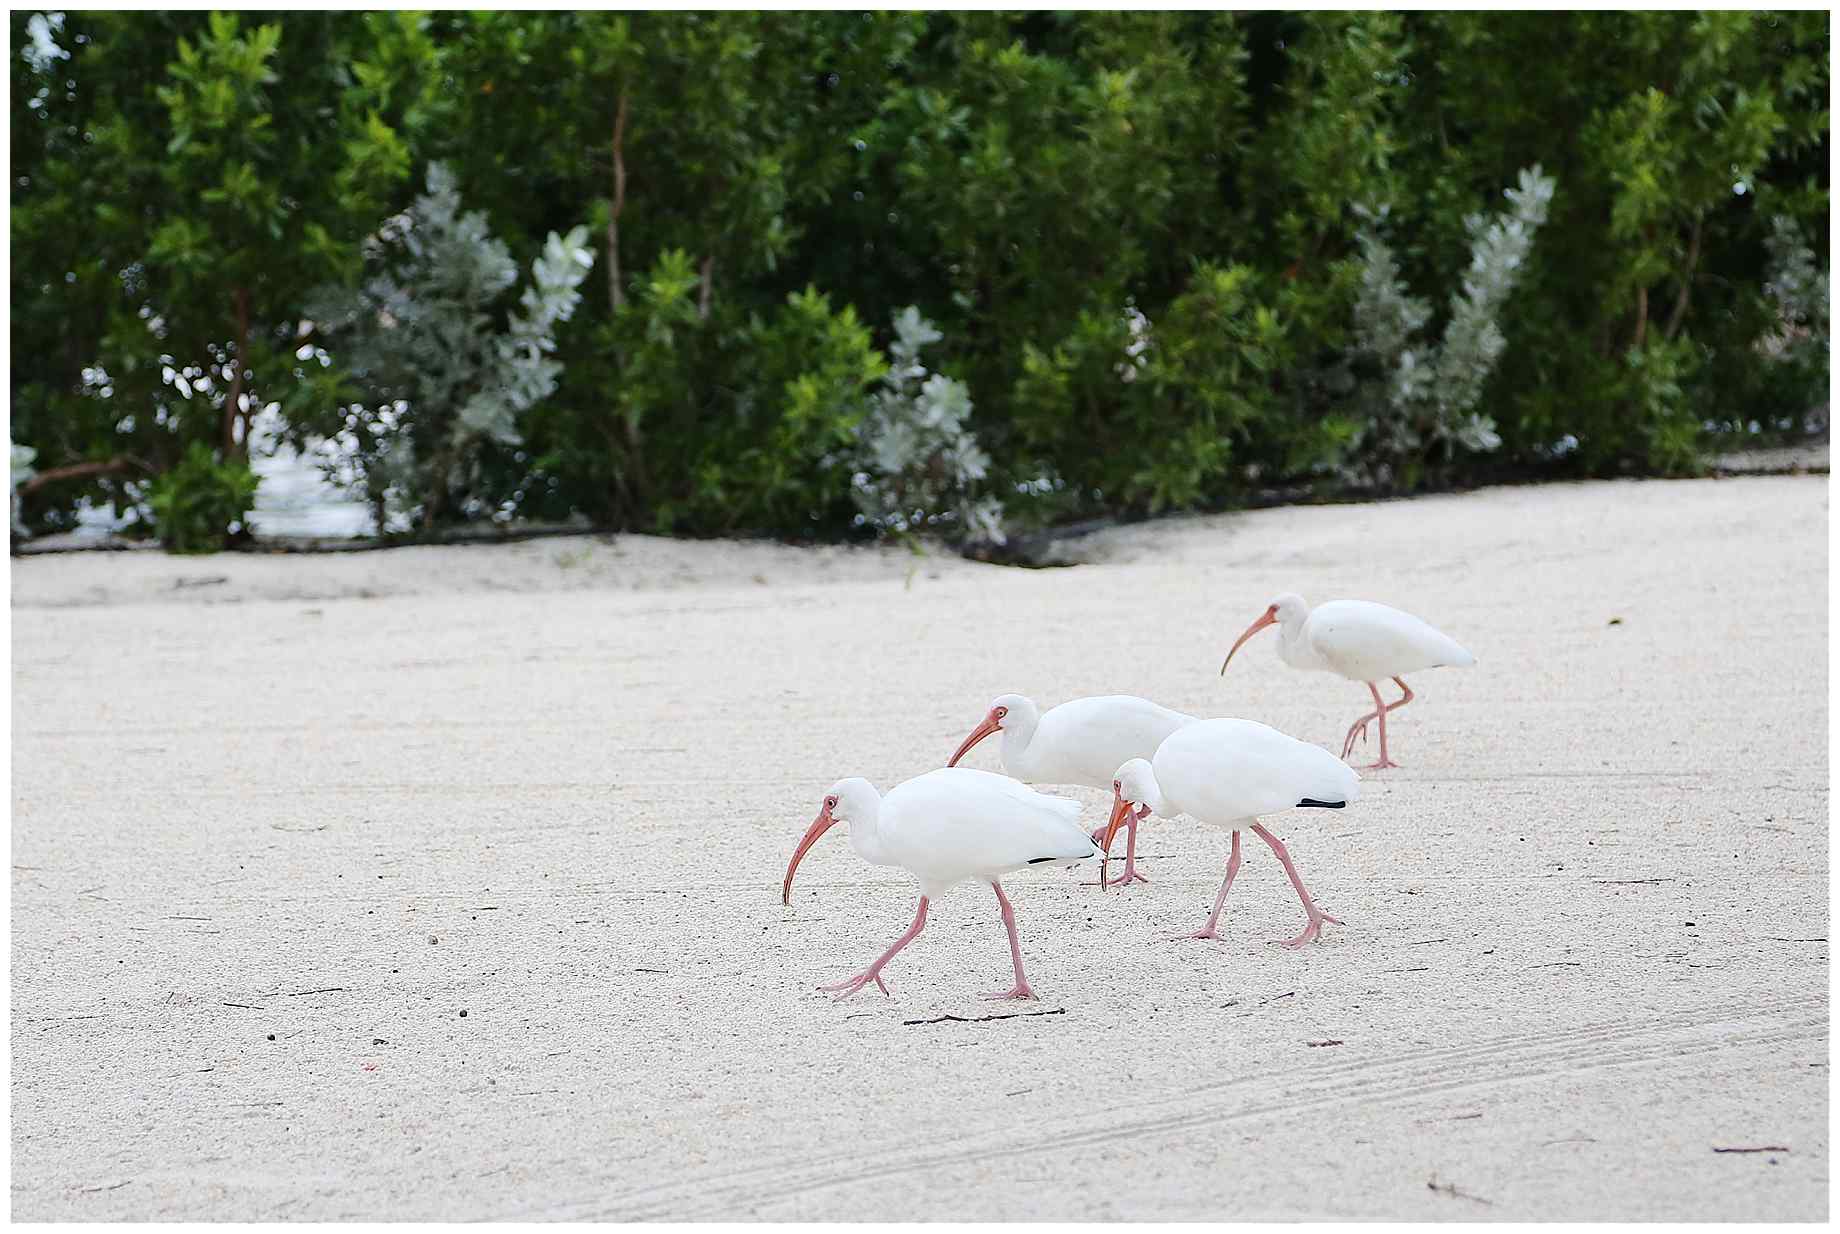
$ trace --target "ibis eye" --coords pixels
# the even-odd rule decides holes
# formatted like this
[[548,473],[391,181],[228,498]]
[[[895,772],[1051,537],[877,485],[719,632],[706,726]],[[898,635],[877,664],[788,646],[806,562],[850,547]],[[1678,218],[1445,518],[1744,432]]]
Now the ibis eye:
[[826,809],[834,809],[838,803],[838,799],[835,797],[830,797],[826,799],[825,804]]
[[1007,708],[1003,707],[999,707],[995,711],[996,716],[1000,719],[1007,715]]

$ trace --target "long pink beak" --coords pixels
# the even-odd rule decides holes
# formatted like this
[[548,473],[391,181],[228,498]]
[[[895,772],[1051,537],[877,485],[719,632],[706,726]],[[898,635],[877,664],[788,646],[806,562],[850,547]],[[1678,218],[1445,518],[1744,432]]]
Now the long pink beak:
[[825,805],[804,834],[789,862],[785,876],[782,891],[782,903],[789,905],[791,888],[796,869],[807,852],[834,823],[829,806]]
[[1260,630],[1277,622],[1275,606],[1268,608],[1265,613],[1245,630],[1234,644],[1223,663],[1220,671],[1223,676],[1234,653],[1248,640]]
[[1101,847],[1108,857],[1111,844],[1119,827],[1131,815],[1131,804],[1115,789],[1114,804]]
[[969,735],[951,757],[945,766],[953,767],[961,758],[986,737],[1000,730],[1001,725],[994,708]]

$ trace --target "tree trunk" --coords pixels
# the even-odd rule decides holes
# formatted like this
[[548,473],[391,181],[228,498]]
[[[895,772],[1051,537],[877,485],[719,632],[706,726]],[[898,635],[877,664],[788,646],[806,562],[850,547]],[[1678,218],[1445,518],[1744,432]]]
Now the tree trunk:
[[1674,339],[1683,323],[1688,304],[1691,285],[1699,256],[1703,219],[1703,215],[1696,215],[1691,234],[1685,266],[1674,306],[1665,330],[1665,337],[1670,340]]
[[243,369],[249,362],[249,289],[239,286],[229,297],[236,303],[236,354],[232,361],[233,368],[230,377],[230,392],[224,396],[224,436],[223,449],[225,462],[237,457],[236,421],[243,420],[243,438],[240,451],[246,458],[249,453],[249,418],[237,404],[243,398]]
[[701,282],[698,305],[699,318],[706,321],[709,317],[713,282],[713,267],[716,259],[713,254],[706,257],[701,265]]
[[635,515],[649,500],[649,480],[643,458],[643,441],[637,415],[625,418],[624,425],[628,460],[632,471],[631,489],[635,502]]
[[458,450],[456,443],[451,442],[438,452],[434,461],[427,500],[423,510],[423,532],[433,532],[437,517],[448,502],[448,477],[457,459]]
[[1646,335],[1648,319],[1648,290],[1646,286],[1640,286],[1637,292],[1637,317],[1632,348],[1638,350],[1643,347]]
[[613,196],[607,228],[608,276],[611,309],[617,312],[624,304],[621,273],[618,227],[625,203],[626,183],[626,172],[623,154],[623,144],[628,112],[628,97],[623,89],[619,98],[612,139],[613,185]]

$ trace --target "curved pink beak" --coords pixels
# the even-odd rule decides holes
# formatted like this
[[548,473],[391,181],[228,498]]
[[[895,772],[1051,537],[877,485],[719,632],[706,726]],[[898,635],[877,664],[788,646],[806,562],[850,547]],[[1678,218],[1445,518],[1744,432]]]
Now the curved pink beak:
[[1123,798],[1121,793],[1115,788],[1114,797],[1114,804],[1101,847],[1108,857],[1111,844],[1118,829],[1132,812],[1131,804]]
[[1001,725],[993,707],[984,719],[968,736],[951,757],[945,766],[954,767],[958,761],[984,738],[1000,730]]
[[790,891],[796,869],[805,854],[835,822],[828,803],[819,813],[803,836],[790,860],[784,879],[782,891],[782,903],[786,905],[790,904]]
[[1241,634],[1232,647],[1223,663],[1220,673],[1224,674],[1233,655],[1241,646],[1260,630],[1277,622],[1276,605],[1268,608],[1262,616],[1256,620]]

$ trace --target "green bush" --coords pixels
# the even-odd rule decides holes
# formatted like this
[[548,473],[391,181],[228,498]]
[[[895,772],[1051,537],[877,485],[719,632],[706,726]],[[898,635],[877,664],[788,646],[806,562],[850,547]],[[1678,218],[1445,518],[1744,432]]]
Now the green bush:
[[[13,433],[45,471],[85,470],[28,495],[21,515],[35,531],[68,525],[82,501],[135,505],[141,476],[174,467],[194,442],[240,457],[253,414],[275,408],[295,444],[330,437],[382,506],[394,487],[423,522],[576,516],[628,529],[819,536],[966,526],[980,504],[1016,526],[1103,512],[1230,504],[1269,484],[1361,484],[1402,491],[1500,476],[1694,472],[1710,448],[1820,428],[1828,394],[1829,18],[1821,12],[449,12],[430,14],[81,12],[13,16],[12,132]],[[964,388],[905,393],[899,417],[934,416],[933,461],[974,440],[970,484],[942,485],[944,462],[903,464],[872,494],[859,485],[865,429],[908,307],[938,329],[925,363]],[[408,209],[436,163],[464,187],[480,261],[406,256],[378,228]],[[551,279],[556,308],[512,303],[487,273],[526,263],[556,235],[584,280]],[[397,294],[449,274],[472,280],[431,316]],[[1518,173],[1536,168],[1556,186],[1536,223]],[[350,291],[330,333],[308,310],[329,284]],[[386,373],[406,351],[434,361],[401,382]],[[441,333],[400,348],[405,321]]]
[[1079,506],[1156,510],[1222,497],[1237,445],[1283,414],[1276,379],[1294,353],[1286,328],[1258,273],[1249,267],[1201,265],[1186,290],[1153,319],[1132,306],[1082,311],[1073,332],[1050,352],[1027,346],[1010,404],[1016,436],[1032,457],[1073,491]]
[[168,551],[185,554],[211,553],[221,550],[231,538],[245,532],[247,515],[253,507],[259,481],[245,461],[220,461],[209,446],[194,442],[177,465],[154,479],[149,487],[147,502],[154,513],[156,535]]

